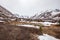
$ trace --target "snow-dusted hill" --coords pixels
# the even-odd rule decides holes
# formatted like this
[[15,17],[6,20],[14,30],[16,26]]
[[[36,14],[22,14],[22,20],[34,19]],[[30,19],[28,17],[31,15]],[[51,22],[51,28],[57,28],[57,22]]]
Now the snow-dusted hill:
[[0,16],[7,17],[14,17],[14,15],[8,10],[2,6],[0,4]]
[[44,12],[39,14],[40,15],[35,14],[35,15],[30,18],[32,19],[37,19],[48,20],[52,20],[56,18],[57,16],[60,20],[60,10],[58,9],[54,9],[56,10],[49,10],[51,11],[48,10]]
[[0,4],[0,20],[4,20],[3,21],[12,19],[16,18],[16,16],[8,10],[2,6]]

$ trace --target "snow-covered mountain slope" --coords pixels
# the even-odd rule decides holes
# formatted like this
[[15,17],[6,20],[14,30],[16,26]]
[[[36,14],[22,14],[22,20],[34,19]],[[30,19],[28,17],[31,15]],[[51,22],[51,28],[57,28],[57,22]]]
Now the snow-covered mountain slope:
[[0,4],[0,17],[5,17],[3,18],[8,17],[13,17],[11,18],[15,17],[14,14],[13,14],[8,10],[2,6]]
[[54,9],[56,10],[49,10],[51,11],[48,10],[44,12],[39,14],[40,15],[35,15],[30,18],[32,19],[40,19],[44,20],[45,19],[49,20],[55,18],[56,17],[60,17],[60,10],[58,9]]

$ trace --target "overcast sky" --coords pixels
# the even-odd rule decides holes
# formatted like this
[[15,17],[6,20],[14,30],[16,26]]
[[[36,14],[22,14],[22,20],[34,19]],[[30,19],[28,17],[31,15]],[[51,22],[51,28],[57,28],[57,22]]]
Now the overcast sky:
[[1,5],[13,13],[15,13],[16,15],[16,13],[20,15],[24,15],[31,16],[42,11],[50,9],[60,9],[60,0],[0,0],[0,5]]

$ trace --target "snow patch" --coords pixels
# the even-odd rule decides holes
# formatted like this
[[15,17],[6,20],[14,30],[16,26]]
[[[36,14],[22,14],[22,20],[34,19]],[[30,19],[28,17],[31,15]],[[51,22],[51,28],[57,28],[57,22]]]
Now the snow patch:
[[0,19],[0,22],[4,22],[5,21],[1,21]]
[[42,24],[45,26],[51,26],[52,24],[55,25],[53,24],[58,24],[58,23],[46,22],[32,22],[30,23]]
[[38,28],[39,30],[39,26],[29,25],[25,25],[27,24],[23,25],[17,25],[20,26],[29,27]]
[[47,34],[42,34],[44,35],[39,35],[38,38],[40,40],[60,40],[55,38],[54,37]]

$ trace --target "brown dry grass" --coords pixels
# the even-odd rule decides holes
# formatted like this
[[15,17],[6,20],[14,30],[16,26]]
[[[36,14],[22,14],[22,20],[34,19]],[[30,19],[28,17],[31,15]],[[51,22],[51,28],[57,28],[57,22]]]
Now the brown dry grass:
[[0,40],[38,40],[37,37],[36,37],[32,35],[38,34],[36,35],[41,35],[42,33],[41,34],[39,30],[35,28],[31,28],[20,26],[9,25],[5,24],[1,24],[0,27]]
[[45,33],[55,37],[60,39],[60,26],[53,25],[49,27],[43,27],[43,33]]

